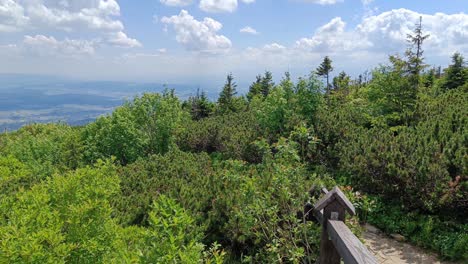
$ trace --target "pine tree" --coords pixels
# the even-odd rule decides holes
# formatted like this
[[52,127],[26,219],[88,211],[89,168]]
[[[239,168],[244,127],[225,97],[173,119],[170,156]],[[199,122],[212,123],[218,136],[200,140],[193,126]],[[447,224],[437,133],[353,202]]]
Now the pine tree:
[[226,83],[223,88],[223,89],[220,94],[218,101],[219,109],[221,113],[225,113],[234,111],[234,97],[237,93],[236,89],[237,85],[234,81],[234,77],[233,77],[232,73],[231,73],[227,75]]
[[329,73],[333,71],[332,62],[332,60],[327,56],[326,56],[323,61],[317,69],[316,71],[317,75],[326,78],[326,93],[329,94],[330,92],[329,75],[331,74]]
[[443,88],[448,89],[453,89],[463,85],[467,82],[468,82],[468,69],[466,68],[463,56],[459,53],[455,53],[452,57],[452,63],[445,71],[445,80],[443,84]]
[[423,51],[422,47],[423,43],[430,35],[424,35],[422,28],[422,17],[419,18],[419,23],[415,25],[415,30],[414,28],[413,34],[407,34],[407,40],[410,46],[406,52],[406,55],[408,59],[407,64],[408,62],[408,71],[410,75],[414,77],[414,81],[417,84],[420,72],[427,66],[424,64]]

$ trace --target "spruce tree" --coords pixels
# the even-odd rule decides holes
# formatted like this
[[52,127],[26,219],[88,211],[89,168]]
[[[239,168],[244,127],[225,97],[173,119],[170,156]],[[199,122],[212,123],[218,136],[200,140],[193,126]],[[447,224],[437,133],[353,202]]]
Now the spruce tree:
[[213,106],[211,102],[209,100],[205,92],[201,90],[201,94],[199,89],[197,89],[197,95],[188,99],[190,106],[190,112],[193,120],[199,120],[208,117],[211,113]]
[[237,93],[236,89],[237,85],[234,81],[234,77],[233,77],[232,73],[231,73],[227,75],[227,77],[226,82],[220,94],[218,101],[219,110],[221,113],[225,113],[234,111],[234,97]]
[[323,61],[317,69],[316,72],[319,76],[326,78],[326,93],[329,94],[330,92],[330,87],[329,78],[330,72],[334,71],[333,70],[332,64],[332,60],[327,56],[326,56]]
[[270,71],[266,71],[261,83],[261,92],[264,97],[267,97],[271,90],[272,88],[273,90],[274,85],[272,73]]
[[448,89],[453,89],[463,85],[467,82],[468,82],[468,70],[465,65],[464,59],[460,53],[455,53],[452,57],[452,63],[445,71],[445,80],[443,84],[443,88]]
[[423,43],[430,35],[423,35],[422,24],[422,17],[419,18],[419,23],[415,25],[415,30],[414,28],[413,34],[407,34],[407,40],[410,46],[406,52],[408,66],[408,70],[409,74],[413,77],[413,81],[417,84],[420,72],[426,67],[423,61],[424,60],[423,55],[423,51],[422,47]]

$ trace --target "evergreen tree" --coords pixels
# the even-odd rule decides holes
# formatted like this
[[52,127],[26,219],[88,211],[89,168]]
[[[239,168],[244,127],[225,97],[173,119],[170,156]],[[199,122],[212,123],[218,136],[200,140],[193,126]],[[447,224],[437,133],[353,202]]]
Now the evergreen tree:
[[468,71],[465,65],[464,59],[460,53],[455,53],[452,57],[452,63],[445,71],[445,80],[443,84],[443,88],[448,89],[453,89],[463,85],[467,82],[468,82]]
[[226,83],[223,88],[223,89],[220,94],[218,101],[219,110],[221,113],[225,113],[232,112],[235,110],[234,101],[234,97],[237,93],[236,89],[237,85],[234,81],[234,77],[233,77],[232,73],[231,73],[227,75]]
[[273,89],[274,85],[272,73],[270,71],[266,71],[264,76],[261,82],[261,92],[264,97],[267,97],[271,90]]
[[252,83],[250,87],[249,86],[249,91],[247,95],[247,99],[250,101],[257,95],[261,94],[262,86],[262,77],[261,75],[257,75],[256,77],[256,81]]
[[329,94],[330,92],[329,75],[331,74],[329,73],[333,71],[332,62],[332,60],[327,56],[326,56],[323,61],[317,69],[316,71],[317,75],[326,78],[326,93]]
[[425,74],[423,79],[423,83],[422,83],[424,87],[429,88],[433,87],[435,83],[436,79],[436,69],[434,68],[432,68]]
[[423,57],[423,51],[422,47],[423,43],[430,35],[423,35],[422,24],[422,17],[419,18],[419,23],[415,25],[415,30],[414,28],[413,34],[407,34],[407,40],[410,45],[409,49],[405,52],[408,60],[408,71],[410,75],[414,77],[413,81],[417,83],[420,72],[427,66],[423,62],[424,58]]
[[193,120],[199,120],[207,117],[211,114],[213,107],[213,103],[210,102],[205,92],[203,91],[202,90],[201,94],[199,89],[197,89],[197,93],[195,97],[190,97],[188,101],[189,101],[190,107],[190,112]]

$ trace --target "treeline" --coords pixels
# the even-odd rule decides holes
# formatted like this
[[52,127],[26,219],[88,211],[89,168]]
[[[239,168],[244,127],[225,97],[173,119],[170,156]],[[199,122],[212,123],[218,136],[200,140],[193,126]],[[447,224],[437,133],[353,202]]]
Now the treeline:
[[387,231],[401,233],[416,243],[439,252],[442,257],[454,260],[468,260],[468,226],[465,221],[468,214],[467,148],[468,86],[468,69],[461,54],[454,54],[450,66],[445,69],[427,67],[424,63],[421,46],[426,36],[417,28],[410,39],[413,44],[403,57],[391,56],[388,63],[373,70],[371,74],[353,79],[343,71],[331,79],[334,63],[327,56],[319,68],[307,76],[294,81],[287,72],[279,83],[274,83],[271,72],[257,76],[246,95],[237,94],[234,76],[230,73],[217,101],[212,103],[202,91],[182,102],[171,89],[159,94],[146,94],[126,103],[111,113],[83,127],[71,127],[65,124],[34,124],[0,136],[0,262],[17,263],[199,263],[248,262],[313,263],[317,257],[319,226],[312,222],[304,222],[301,213],[306,202],[314,202],[320,194],[319,187],[341,184],[357,207],[358,217],[350,221],[354,231],[359,233],[359,221],[370,221]]

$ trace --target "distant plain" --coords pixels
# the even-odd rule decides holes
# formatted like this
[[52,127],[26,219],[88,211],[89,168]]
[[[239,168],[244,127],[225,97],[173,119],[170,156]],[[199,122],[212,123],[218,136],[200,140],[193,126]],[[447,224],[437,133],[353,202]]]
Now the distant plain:
[[145,92],[162,92],[166,88],[175,89],[177,94],[182,98],[186,98],[195,93],[198,87],[178,84],[143,83],[103,81],[79,81],[53,77],[43,76],[8,74],[0,74],[0,131],[15,130],[27,124],[34,123],[63,122],[73,125],[81,125],[91,122],[100,116],[111,112],[116,107],[123,104],[127,100],[131,99]]

